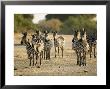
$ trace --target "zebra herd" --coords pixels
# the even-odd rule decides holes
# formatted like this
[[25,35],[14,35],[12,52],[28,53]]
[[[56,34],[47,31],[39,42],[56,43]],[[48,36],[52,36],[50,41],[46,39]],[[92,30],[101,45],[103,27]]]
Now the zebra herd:
[[[50,39],[48,34],[50,33],[47,31],[42,32],[40,31],[36,31],[35,33],[31,35],[31,40],[27,39],[27,34],[28,36],[27,32],[23,32],[22,34],[23,34],[21,41],[21,44],[26,46],[26,49],[28,58],[30,61],[29,65],[31,66],[32,64],[32,66],[37,65],[37,68],[40,68],[42,59],[50,60],[51,59],[50,55],[52,47],[54,46],[55,52],[55,57],[57,57],[57,53],[59,57],[59,52],[61,49],[61,55],[63,59],[64,50],[65,42],[65,41],[64,37],[60,35],[61,36],[58,36],[56,31],[53,32],[53,39]],[[90,54],[90,59],[92,56],[92,50],[94,47],[94,59],[96,56],[96,40],[93,40],[87,39],[87,35],[85,30],[84,29],[81,31],[74,31],[74,36],[72,40],[72,48],[75,52],[77,56],[77,65],[82,66],[80,65],[86,66],[86,57],[88,51]]]
[[[50,32],[46,31],[45,31],[41,33],[40,31],[36,31],[36,33],[30,36],[33,36],[30,38],[32,38],[30,42],[29,39],[27,41],[27,32],[22,33],[23,35],[22,39],[21,40],[21,44],[26,46],[27,53],[28,57],[29,60],[30,58],[30,64],[29,64],[30,66],[33,65],[33,66],[37,64],[38,66],[36,67],[40,68],[42,58],[43,59],[50,59],[51,48],[53,47],[53,42],[54,43],[55,51],[55,58],[57,53],[57,49],[55,48],[58,48],[58,56],[59,54],[59,48],[61,48],[62,52],[62,58],[63,56],[64,42],[65,41],[63,37],[61,36],[57,37],[57,32],[53,32],[54,42],[52,41],[53,40],[49,38],[48,33]],[[31,62],[32,62],[34,63],[31,64]]]

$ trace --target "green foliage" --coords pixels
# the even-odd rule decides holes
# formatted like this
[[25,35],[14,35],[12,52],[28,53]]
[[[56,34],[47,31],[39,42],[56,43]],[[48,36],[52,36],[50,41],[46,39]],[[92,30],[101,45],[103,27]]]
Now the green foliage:
[[32,29],[36,29],[36,26],[38,26],[32,23],[33,15],[31,14],[15,14],[14,17],[14,32],[17,32],[28,31]]
[[61,29],[60,33],[67,34],[72,34],[74,30],[82,30],[80,29],[85,28],[86,30],[89,34],[94,33],[98,32],[97,31],[96,28],[97,30],[97,25],[96,21],[93,21],[90,17],[89,18],[87,14],[87,16],[85,15],[81,15],[77,17],[76,16],[72,16],[68,17],[68,19],[64,21],[63,25]]
[[38,25],[43,31],[46,30],[50,30],[50,31],[54,30],[55,31],[59,31],[60,29],[61,24],[62,26],[62,22],[58,19],[51,19],[46,21],[44,20],[40,21]]
[[97,34],[97,21],[94,21],[93,18],[96,18],[96,14],[50,14],[46,15],[46,20],[39,21],[39,23],[38,24],[34,24],[32,23],[33,15],[34,14],[15,14],[14,17],[14,31],[17,32],[27,31],[42,30],[42,31],[47,30],[53,31],[54,30],[58,31],[61,34],[73,34],[73,31],[76,30],[82,30],[80,29],[85,28],[88,34]]
[[46,19],[49,20],[53,18],[59,19],[59,20],[63,22],[69,18],[70,16],[74,17],[78,18],[77,17],[81,16],[86,17],[90,19],[96,16],[95,14],[48,14],[47,16],[46,14]]

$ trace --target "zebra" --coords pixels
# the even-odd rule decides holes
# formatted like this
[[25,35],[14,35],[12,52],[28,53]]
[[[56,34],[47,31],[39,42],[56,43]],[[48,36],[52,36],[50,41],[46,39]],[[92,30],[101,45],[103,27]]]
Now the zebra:
[[58,48],[58,57],[59,55],[59,49],[61,49],[62,53],[62,59],[63,57],[64,46],[65,44],[65,40],[63,36],[60,36],[56,38],[57,34],[57,32],[55,30],[53,33],[54,44],[55,52],[55,57],[56,59],[56,55],[57,49],[55,48]]
[[72,40],[72,49],[76,51],[75,52],[77,56],[77,65],[79,65],[80,57],[79,53],[80,47],[79,41],[80,37],[80,32],[76,31],[74,32],[74,36]]
[[40,39],[41,37],[41,39],[44,43],[44,51],[42,52],[44,52],[43,56],[44,54],[44,59],[47,59],[45,60],[50,59],[50,53],[52,46],[53,48],[53,43],[51,38],[50,40],[48,33],[50,32],[46,30],[41,34]]
[[52,39],[46,38],[44,45],[44,50],[46,55],[46,59],[50,59],[51,47],[52,49],[53,45]]
[[[36,60],[37,60],[35,64],[35,65],[38,64],[38,68],[40,68],[42,57],[44,48],[44,44],[43,41],[39,41],[35,46],[36,51],[37,53]],[[38,63],[39,60],[39,65]]]
[[[43,48],[44,50],[44,45],[42,41],[41,41],[37,43],[36,42],[36,46],[35,44],[33,48],[33,44],[32,46],[31,44],[28,40],[26,43],[26,47],[28,58],[29,60],[30,58],[30,65],[31,67],[31,62],[33,59],[33,66],[36,65],[37,65],[37,68],[40,68],[42,57],[41,59]],[[36,63],[35,61],[36,58]]]
[[[26,47],[28,58],[29,60],[30,58],[30,67],[31,65],[31,61],[33,61],[33,66],[37,64],[37,68],[40,68],[41,62],[41,56],[43,55],[44,45],[44,43],[40,40],[42,39],[36,39],[36,36],[34,35],[32,35],[32,39],[30,43],[28,38],[28,41],[26,41]],[[35,61],[36,58],[36,63]],[[38,64],[38,62],[39,62],[39,63]]]
[[27,36],[27,32],[22,32],[22,36],[23,34],[21,41],[21,45],[25,45],[26,43]]
[[86,32],[84,30],[82,31],[83,33],[78,32],[80,31],[75,31],[74,38],[72,40],[72,47],[75,51],[77,56],[77,65],[82,66],[80,65],[86,66],[86,54],[89,49],[88,46],[86,38]]
[[31,67],[31,60],[33,63],[33,67],[34,65],[34,61],[35,61],[34,57],[35,57],[37,53],[36,52],[32,45],[30,43],[28,38],[28,41],[26,41],[26,44],[25,44],[27,52],[28,58],[29,59],[30,59],[29,67],[30,65]]
[[89,38],[88,36],[88,41],[90,49],[89,51],[90,55],[90,58],[92,58],[92,51],[95,59],[96,57],[96,49],[97,41],[95,36],[90,36]]
[[50,32],[46,31],[45,30],[42,34],[40,31],[36,31],[36,34],[32,35],[32,44],[35,49],[34,45],[35,46],[38,42],[39,44],[42,40],[42,42],[44,45],[44,49],[42,51],[42,56],[41,54],[42,58],[46,59],[50,59],[50,51],[52,47],[52,41],[49,39],[48,34]]
[[[41,40],[42,42],[42,37],[40,36],[42,36],[40,31],[37,30],[35,34],[31,35],[32,37],[31,41],[32,45],[37,52],[36,46],[38,45],[38,43],[42,43]],[[42,57],[43,59],[43,49],[41,55]]]

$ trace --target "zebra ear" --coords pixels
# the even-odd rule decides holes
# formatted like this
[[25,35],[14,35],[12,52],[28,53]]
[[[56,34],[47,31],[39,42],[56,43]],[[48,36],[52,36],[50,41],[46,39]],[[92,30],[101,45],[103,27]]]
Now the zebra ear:
[[42,32],[45,33],[45,32],[46,31]]
[[49,33],[49,30],[46,32]]
[[78,30],[76,30],[76,35],[78,32]]
[[36,30],[36,34],[37,33],[40,31]]
[[24,33],[27,35],[27,32]]
[[29,38],[28,41],[29,43]]
[[85,32],[86,32],[86,29],[85,28],[81,29]]

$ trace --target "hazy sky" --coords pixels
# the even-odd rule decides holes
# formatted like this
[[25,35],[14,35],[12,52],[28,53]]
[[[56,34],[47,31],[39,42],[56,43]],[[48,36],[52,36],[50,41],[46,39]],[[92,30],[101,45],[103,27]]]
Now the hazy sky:
[[[40,13],[38,14],[34,14],[34,17],[32,21],[34,22],[32,23],[39,24],[37,23],[41,20],[44,20],[46,15],[48,14],[44,13]],[[97,21],[96,17],[91,20]]]
[[36,24],[41,20],[45,19],[45,16],[48,14],[42,13],[40,14],[34,14],[34,16],[33,23],[37,23]]

